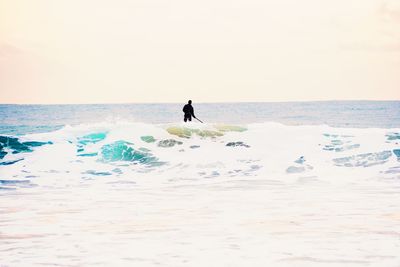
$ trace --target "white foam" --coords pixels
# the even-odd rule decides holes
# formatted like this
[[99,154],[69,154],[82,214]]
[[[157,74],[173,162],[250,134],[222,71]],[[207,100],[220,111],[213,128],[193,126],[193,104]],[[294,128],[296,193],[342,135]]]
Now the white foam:
[[[124,122],[87,125],[67,126],[55,132],[23,136],[23,140],[50,141],[54,144],[34,148],[34,152],[7,155],[5,160],[25,158],[17,163],[0,167],[1,180],[30,181],[31,186],[16,184],[6,185],[16,191],[0,190],[0,266],[37,266],[41,264],[83,266],[202,266],[206,265],[219,266],[396,266],[400,260],[398,249],[400,245],[400,173],[385,173],[400,164],[394,153],[386,160],[370,167],[345,167],[335,165],[334,159],[392,150],[399,147],[396,140],[388,141],[386,134],[400,129],[364,129],[334,128],[326,126],[286,126],[275,123],[249,124],[245,132],[225,132],[221,137],[205,138],[194,134],[189,138],[181,138],[170,134],[165,130],[171,126],[187,126],[187,124],[171,124],[157,125]],[[105,162],[101,156],[102,147],[120,140],[132,143],[134,149],[145,148],[164,165],[154,166],[132,161]],[[80,137],[99,132],[107,133],[105,139],[85,145],[79,143]],[[158,147],[158,140],[174,139],[183,143],[172,147]],[[212,124],[192,124],[197,130],[216,130]],[[328,144],[337,148],[352,144],[360,146],[342,150],[323,150]],[[153,143],[142,142],[140,136],[153,136],[157,141]],[[83,149],[83,153],[99,153],[93,157],[78,156],[77,148]],[[248,146],[226,146],[230,142],[242,142]],[[287,171],[292,165],[297,172]],[[373,157],[364,160],[374,161]]]

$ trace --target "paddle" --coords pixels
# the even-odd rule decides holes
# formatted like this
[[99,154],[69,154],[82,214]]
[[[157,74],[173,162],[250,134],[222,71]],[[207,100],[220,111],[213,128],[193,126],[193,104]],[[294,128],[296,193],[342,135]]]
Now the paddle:
[[196,117],[194,118],[196,119],[200,122],[203,123],[201,120]]

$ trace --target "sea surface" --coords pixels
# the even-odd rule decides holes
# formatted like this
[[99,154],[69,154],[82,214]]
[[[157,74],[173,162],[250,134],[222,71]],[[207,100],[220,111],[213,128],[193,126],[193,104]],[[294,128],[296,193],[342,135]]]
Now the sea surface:
[[190,123],[183,123],[182,104],[15,105],[0,105],[0,267],[39,266],[306,266],[400,266],[400,101],[328,101],[323,102],[249,103],[194,103],[195,113],[204,123],[194,120]]

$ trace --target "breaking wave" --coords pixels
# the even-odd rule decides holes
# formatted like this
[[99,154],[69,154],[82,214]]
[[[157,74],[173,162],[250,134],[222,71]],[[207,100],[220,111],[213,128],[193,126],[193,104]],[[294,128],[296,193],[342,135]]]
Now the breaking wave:
[[62,183],[77,182],[103,176],[115,177],[135,181],[144,178],[173,180],[188,179],[199,181],[206,179],[227,179],[239,176],[259,176],[278,179],[303,176],[329,180],[338,179],[338,173],[345,175],[360,172],[364,175],[400,175],[400,129],[366,129],[334,128],[326,126],[287,126],[275,123],[267,123],[243,125],[208,124],[163,124],[159,125],[139,123],[100,123],[74,126],[66,126],[57,131],[16,137],[10,136],[0,136],[0,163],[1,167],[0,180],[2,189],[14,189],[22,186],[46,184],[57,174],[68,174],[68,179]]

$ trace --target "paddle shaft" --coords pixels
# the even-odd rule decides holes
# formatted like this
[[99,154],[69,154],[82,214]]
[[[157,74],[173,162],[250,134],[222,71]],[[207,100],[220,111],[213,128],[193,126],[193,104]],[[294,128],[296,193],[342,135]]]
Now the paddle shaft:
[[200,122],[203,123],[201,120],[196,117],[194,118],[196,119]]

